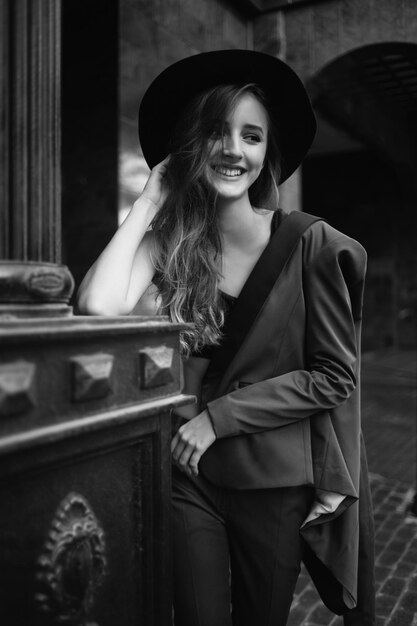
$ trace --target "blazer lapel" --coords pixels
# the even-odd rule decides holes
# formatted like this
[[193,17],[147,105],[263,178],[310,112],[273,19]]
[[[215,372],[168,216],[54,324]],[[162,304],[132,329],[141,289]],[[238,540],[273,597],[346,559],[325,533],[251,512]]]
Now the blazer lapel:
[[279,276],[295,249],[301,236],[306,229],[321,218],[299,212],[293,212],[286,217],[270,239],[245,283],[227,319],[223,330],[224,336],[221,346],[216,351],[211,361],[206,375],[208,379],[224,374],[237,354],[245,338],[256,319]]

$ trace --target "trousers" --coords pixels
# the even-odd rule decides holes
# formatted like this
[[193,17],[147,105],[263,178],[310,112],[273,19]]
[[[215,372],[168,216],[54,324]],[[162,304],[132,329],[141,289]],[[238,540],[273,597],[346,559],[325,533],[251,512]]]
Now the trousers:
[[202,476],[190,478],[174,467],[173,478],[174,607],[175,626],[285,626],[287,620],[302,559],[303,543],[299,530],[314,499],[313,487],[307,486],[252,490],[225,489],[212,484]]

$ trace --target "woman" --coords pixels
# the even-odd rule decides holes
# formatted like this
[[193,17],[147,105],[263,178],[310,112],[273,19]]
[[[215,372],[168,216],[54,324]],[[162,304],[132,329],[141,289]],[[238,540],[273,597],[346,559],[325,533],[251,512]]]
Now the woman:
[[[366,477],[361,470],[360,428],[357,385],[359,370],[358,346],[366,255],[360,245],[321,221],[314,221],[297,240],[277,277],[269,260],[271,248],[285,249],[283,234],[294,219],[277,210],[279,185],[299,166],[314,137],[315,121],[306,92],[294,72],[278,59],[252,51],[230,50],[200,54],[175,63],[157,77],[144,96],[138,118],[142,152],[153,170],[143,191],[126,220],[86,276],[80,288],[79,308],[89,314],[128,315],[153,283],[162,311],[173,320],[194,324],[182,335],[185,392],[196,396],[195,404],[176,410],[182,423],[172,439],[175,588],[174,605],[176,626],[285,625],[301,563],[305,561],[327,605],[336,612],[345,613],[352,624],[372,624],[371,519]],[[261,308],[258,289],[266,279],[271,288]],[[252,307],[252,323],[246,323]]]

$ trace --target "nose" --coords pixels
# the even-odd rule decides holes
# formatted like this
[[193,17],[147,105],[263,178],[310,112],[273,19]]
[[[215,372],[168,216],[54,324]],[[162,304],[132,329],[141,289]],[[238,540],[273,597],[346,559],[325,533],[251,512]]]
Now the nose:
[[227,157],[237,159],[241,158],[242,154],[241,146],[240,144],[239,137],[233,134],[225,134],[223,138],[223,143],[222,150],[223,154]]

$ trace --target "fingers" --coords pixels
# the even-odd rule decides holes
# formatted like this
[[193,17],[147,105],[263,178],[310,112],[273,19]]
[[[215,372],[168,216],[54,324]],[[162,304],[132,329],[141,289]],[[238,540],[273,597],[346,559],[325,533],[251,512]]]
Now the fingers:
[[179,428],[172,441],[171,448],[173,459],[177,466],[188,474],[198,476],[198,465],[201,457],[210,446],[214,443],[216,436],[210,419],[206,410],[201,413]]
[[157,212],[162,207],[166,200],[168,195],[168,191],[165,179],[166,169],[170,156],[169,154],[165,159],[153,167],[140,197],[146,199],[154,205]]
[[170,153],[167,157],[160,162],[160,165],[166,166],[168,164],[171,157]]
[[182,441],[181,437],[180,439],[179,430],[171,442],[171,451],[173,459],[176,463],[178,462],[187,444],[186,442]]
[[202,455],[202,450],[198,445],[194,446],[189,444],[190,445],[185,446],[181,454],[178,459],[177,465],[184,471],[189,475],[198,476],[198,466],[200,459]]
[[198,463],[202,455],[202,451],[196,439],[183,430],[185,425],[179,429],[179,430],[174,437],[171,444],[172,457],[176,465],[183,471],[189,475],[198,476]]
[[177,465],[180,469],[190,476],[198,476],[198,463],[200,459],[201,453],[191,446],[186,446],[183,451],[178,460]]
[[152,168],[152,171],[155,171],[162,175],[164,175],[166,171],[166,168],[168,164],[170,159],[170,155],[168,155],[168,156]]
[[202,451],[195,449],[194,450],[189,458],[188,463],[188,465],[191,471],[191,475],[198,476],[199,471],[198,470],[198,465],[202,455]]

